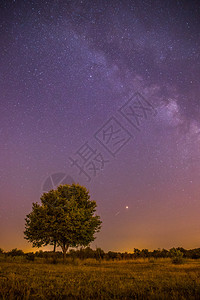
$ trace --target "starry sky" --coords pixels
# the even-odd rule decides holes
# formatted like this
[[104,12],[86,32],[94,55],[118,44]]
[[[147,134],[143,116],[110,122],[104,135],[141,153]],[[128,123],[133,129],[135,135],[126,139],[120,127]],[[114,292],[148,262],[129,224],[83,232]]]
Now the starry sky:
[[199,247],[200,227],[200,81],[200,1],[179,0],[87,1],[40,1],[2,0],[0,6],[0,141],[0,247],[7,251],[16,247],[31,252],[31,245],[23,238],[24,218],[31,210],[32,202],[39,202],[42,193],[60,184],[76,182],[89,188],[91,198],[97,202],[97,212],[101,217],[103,225],[91,247],[100,247],[106,251],[131,251],[135,248],[146,248],[150,249],[178,247],[191,248]]

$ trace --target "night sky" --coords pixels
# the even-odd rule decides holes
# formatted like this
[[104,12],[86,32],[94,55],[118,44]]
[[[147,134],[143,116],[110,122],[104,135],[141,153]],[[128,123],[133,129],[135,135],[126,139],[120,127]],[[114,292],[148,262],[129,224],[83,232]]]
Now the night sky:
[[178,247],[191,248],[200,247],[200,84],[200,1],[138,1],[30,1],[1,1],[0,8],[0,167],[0,247],[7,251],[16,248],[31,251],[31,245],[24,238],[24,218],[31,210],[33,202],[40,202],[40,197],[43,192],[55,187],[59,184],[76,182],[87,187],[91,196],[97,203],[97,211],[103,222],[101,230],[91,247],[100,247],[106,251],[131,251],[135,248],[146,248],[150,249]]

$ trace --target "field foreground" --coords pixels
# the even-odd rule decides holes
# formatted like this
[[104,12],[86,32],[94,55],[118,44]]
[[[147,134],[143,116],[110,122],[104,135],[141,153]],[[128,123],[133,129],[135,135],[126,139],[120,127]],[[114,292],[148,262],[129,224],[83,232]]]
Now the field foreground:
[[62,299],[161,299],[200,299],[200,260],[188,260],[180,265],[175,265],[171,263],[169,259],[155,259],[150,261],[141,259],[128,261],[107,261],[97,262],[94,260],[89,259],[84,261],[69,262],[65,265],[61,264],[52,264],[32,262],[8,262],[4,261],[0,263],[0,299]]

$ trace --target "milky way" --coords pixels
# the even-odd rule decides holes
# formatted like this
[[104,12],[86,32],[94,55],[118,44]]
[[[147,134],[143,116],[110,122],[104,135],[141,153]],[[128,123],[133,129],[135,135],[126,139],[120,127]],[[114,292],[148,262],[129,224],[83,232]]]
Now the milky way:
[[[190,248],[199,246],[200,222],[199,214],[200,204],[200,66],[200,1],[27,1],[15,1],[1,1],[0,18],[1,49],[0,62],[0,106],[0,136],[1,140],[0,155],[0,226],[6,230],[0,232],[0,246],[4,249],[19,248],[30,249],[30,245],[23,239],[24,217],[31,209],[32,202],[40,201],[40,196],[43,191],[60,183],[80,182],[90,190],[91,198],[97,201],[98,211],[103,221],[103,228],[92,245],[108,250],[132,251],[134,247],[151,249],[178,246]],[[131,120],[130,108],[131,104],[136,110],[137,117]],[[113,136],[106,134],[109,130],[117,132]],[[81,158],[81,167],[76,166]],[[147,108],[142,110],[141,105]]]

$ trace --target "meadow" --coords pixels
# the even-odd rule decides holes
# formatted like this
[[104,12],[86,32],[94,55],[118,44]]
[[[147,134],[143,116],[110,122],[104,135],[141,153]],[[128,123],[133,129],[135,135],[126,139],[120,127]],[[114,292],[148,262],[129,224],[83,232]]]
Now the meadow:
[[50,261],[45,261],[42,259],[38,259],[33,262],[27,262],[23,258],[17,257],[14,259],[0,259],[0,299],[8,300],[9,299],[94,299],[188,299],[200,299],[200,260],[185,259],[183,264],[173,264],[169,258],[147,259],[136,259],[130,260],[112,261],[89,259],[82,260],[78,259],[67,259],[66,264],[64,264],[60,261],[54,264]]

